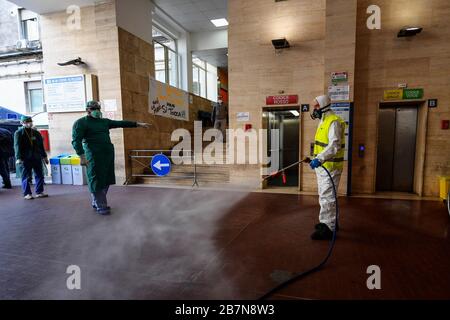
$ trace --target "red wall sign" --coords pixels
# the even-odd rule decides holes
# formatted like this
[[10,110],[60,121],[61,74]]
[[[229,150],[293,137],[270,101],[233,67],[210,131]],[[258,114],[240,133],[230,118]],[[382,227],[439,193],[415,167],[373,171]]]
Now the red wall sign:
[[281,95],[277,96],[267,96],[266,99],[266,105],[278,105],[297,104],[298,102],[298,95]]

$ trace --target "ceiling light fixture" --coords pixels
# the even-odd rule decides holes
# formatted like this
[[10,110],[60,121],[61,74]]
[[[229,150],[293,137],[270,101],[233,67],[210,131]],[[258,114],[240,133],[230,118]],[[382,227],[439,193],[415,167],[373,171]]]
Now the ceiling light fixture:
[[291,113],[296,117],[298,117],[300,114],[298,111],[294,110],[290,110]]
[[216,27],[221,27],[228,26],[229,24],[227,20],[228,19],[222,18],[218,19],[214,19],[210,20]]
[[403,28],[399,31],[397,36],[400,38],[401,37],[407,37],[414,36],[422,31],[424,29],[421,27],[406,27],[404,28]]

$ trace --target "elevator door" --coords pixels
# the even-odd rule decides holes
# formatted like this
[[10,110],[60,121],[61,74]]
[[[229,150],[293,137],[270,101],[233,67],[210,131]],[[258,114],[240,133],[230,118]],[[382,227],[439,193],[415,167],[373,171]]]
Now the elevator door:
[[413,192],[417,124],[417,107],[410,106],[406,107],[380,107],[378,125],[378,143],[376,191],[386,191]]
[[[280,110],[269,109],[265,111],[266,126],[268,137],[268,150],[279,153],[279,169],[286,167],[298,161],[299,157],[299,114],[298,109]],[[283,182],[283,176],[281,175],[268,180],[268,186],[298,186],[299,176],[298,166],[294,166],[285,171],[285,182]],[[271,131],[276,129],[279,130],[279,135],[278,148],[276,149],[276,143],[270,140],[271,138]]]

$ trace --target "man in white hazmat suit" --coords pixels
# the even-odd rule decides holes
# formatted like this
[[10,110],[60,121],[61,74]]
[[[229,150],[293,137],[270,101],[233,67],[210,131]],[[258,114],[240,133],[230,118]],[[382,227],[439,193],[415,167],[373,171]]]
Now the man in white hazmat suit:
[[313,105],[314,109],[311,115],[312,119],[320,119],[320,123],[316,132],[314,146],[314,158],[310,163],[311,168],[316,171],[318,187],[320,210],[319,219],[320,223],[315,226],[315,230],[311,237],[314,240],[329,240],[332,238],[334,229],[338,227],[336,224],[336,200],[334,196],[332,184],[329,177],[326,172],[321,166],[325,167],[330,172],[337,190],[343,169],[345,142],[345,122],[331,110],[331,103],[330,99],[326,94],[315,98]]

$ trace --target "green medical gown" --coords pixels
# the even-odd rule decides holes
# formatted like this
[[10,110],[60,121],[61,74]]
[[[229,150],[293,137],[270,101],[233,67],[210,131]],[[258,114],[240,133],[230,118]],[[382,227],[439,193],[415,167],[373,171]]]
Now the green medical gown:
[[115,184],[114,159],[114,147],[110,139],[109,130],[115,128],[136,128],[138,123],[129,121],[116,121],[104,118],[95,118],[88,116],[79,119],[74,123],[72,131],[72,145],[76,152],[80,156],[84,154],[88,162],[87,169],[88,185],[90,192],[98,192],[110,185]]

